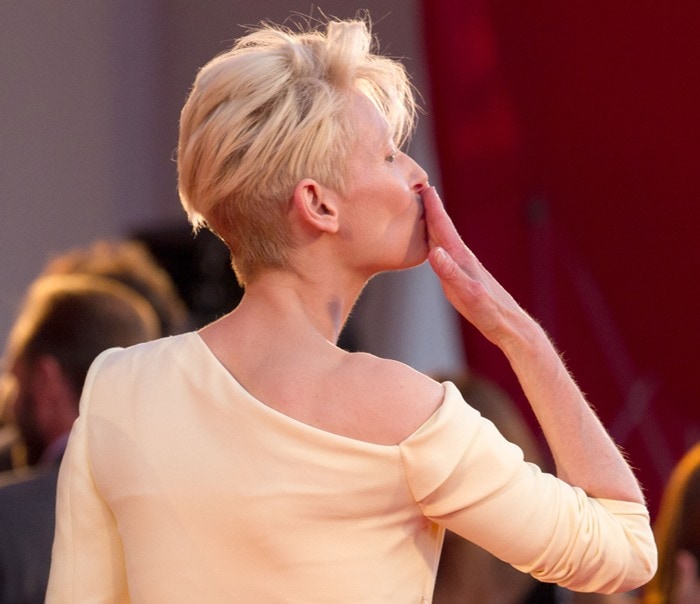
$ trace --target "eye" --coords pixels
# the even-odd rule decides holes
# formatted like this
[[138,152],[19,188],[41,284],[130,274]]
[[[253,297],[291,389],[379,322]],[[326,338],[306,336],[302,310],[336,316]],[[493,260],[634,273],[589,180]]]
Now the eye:
[[396,152],[395,152],[387,156],[386,161],[390,163],[394,163],[397,157],[398,153]]

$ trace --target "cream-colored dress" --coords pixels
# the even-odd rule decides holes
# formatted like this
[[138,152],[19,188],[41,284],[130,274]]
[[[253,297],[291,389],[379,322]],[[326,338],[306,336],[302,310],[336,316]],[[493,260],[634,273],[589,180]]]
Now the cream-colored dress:
[[454,385],[446,382],[444,402],[426,423],[398,446],[377,445],[325,432],[277,412],[250,395],[223,367],[195,332],[124,349],[109,350],[96,359],[89,373],[81,402],[81,413],[72,432],[59,477],[56,534],[47,602],[207,603],[417,603],[430,601],[445,527],[451,529],[536,577],[578,589],[610,591],[635,587],[653,572],[656,554],[646,509],[638,504],[595,500],[523,461],[520,449],[509,443],[461,397]]

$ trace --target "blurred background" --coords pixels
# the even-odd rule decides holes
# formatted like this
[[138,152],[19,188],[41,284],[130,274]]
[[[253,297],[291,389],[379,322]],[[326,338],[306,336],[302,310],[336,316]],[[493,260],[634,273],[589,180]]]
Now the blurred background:
[[[198,67],[229,46],[246,28],[264,19],[282,23],[292,15],[348,17],[368,8],[383,52],[403,60],[422,96],[423,114],[409,151],[431,174],[467,243],[513,294],[546,327],[615,438],[628,451],[645,484],[653,510],[673,464],[700,436],[700,395],[698,294],[700,205],[700,37],[700,9],[692,0],[602,3],[481,0],[367,0],[357,5],[341,0],[319,2],[216,0],[3,0],[0,9],[0,339],[4,342],[26,287],[51,256],[98,239],[137,238],[145,241],[172,275],[199,324],[232,309],[239,297],[223,246],[205,234],[192,238],[177,198],[174,156],[179,112]],[[364,293],[345,335],[347,346],[402,360],[426,372],[449,373],[468,367],[500,384],[524,408],[524,402],[501,354],[455,317],[426,266],[375,279]]]

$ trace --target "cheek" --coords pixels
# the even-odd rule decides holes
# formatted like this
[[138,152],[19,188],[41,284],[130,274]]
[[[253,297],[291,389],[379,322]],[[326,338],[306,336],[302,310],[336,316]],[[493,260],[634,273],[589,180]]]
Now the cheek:
[[18,420],[25,418],[31,414],[30,403],[29,398],[24,390],[19,390],[14,401],[12,408],[13,412],[15,416]]

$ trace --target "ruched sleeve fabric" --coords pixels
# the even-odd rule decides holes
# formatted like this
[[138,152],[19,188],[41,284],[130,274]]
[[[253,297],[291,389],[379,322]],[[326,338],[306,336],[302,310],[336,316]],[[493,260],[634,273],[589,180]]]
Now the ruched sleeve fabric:
[[409,439],[400,446],[406,465],[407,476],[416,500],[427,517],[489,551],[501,559],[542,581],[553,582],[577,591],[618,592],[638,587],[652,576],[656,567],[656,550],[646,508],[641,504],[590,498],[579,488],[572,487],[534,465],[524,462],[521,449],[505,440],[492,423],[480,417],[477,411],[465,404],[455,386],[447,382],[445,401],[436,414]]

